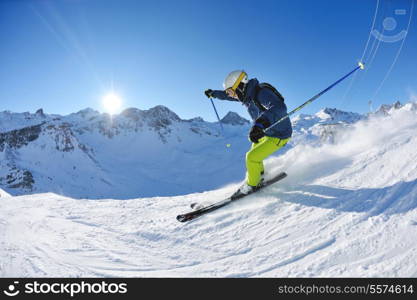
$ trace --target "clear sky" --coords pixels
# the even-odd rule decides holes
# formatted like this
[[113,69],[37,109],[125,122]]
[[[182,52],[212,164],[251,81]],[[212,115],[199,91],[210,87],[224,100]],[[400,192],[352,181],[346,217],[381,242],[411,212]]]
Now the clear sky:
[[[373,107],[398,100],[404,102],[417,93],[417,19],[416,2],[412,13],[412,0],[271,0],[267,1],[225,0],[151,0],[0,0],[0,110],[10,110],[14,112],[35,111],[42,107],[46,113],[68,114],[89,107],[103,112],[102,97],[112,90],[123,99],[122,108],[133,107],[148,109],[157,105],[166,105],[184,119],[200,116],[209,121],[216,120],[211,104],[202,92],[207,88],[221,89],[224,77],[232,70],[244,68],[252,78],[275,85],[284,96],[289,109],[294,108],[354,68],[362,56],[371,68],[357,74],[353,81],[347,80],[304,109],[302,113],[314,113],[325,106],[358,112],[369,112],[369,100],[373,99]],[[411,19],[406,38],[393,42],[383,41],[372,36],[368,42],[377,4],[378,10],[373,27],[386,37],[400,37]],[[241,104],[216,101],[221,116],[232,110],[247,116]],[[398,57],[387,79],[380,85],[394,61],[398,52]]]

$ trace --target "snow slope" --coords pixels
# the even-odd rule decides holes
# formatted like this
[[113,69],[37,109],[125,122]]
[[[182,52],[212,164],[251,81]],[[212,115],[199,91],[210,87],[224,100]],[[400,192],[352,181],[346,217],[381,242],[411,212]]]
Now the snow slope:
[[232,184],[216,190],[182,196],[120,200],[107,199],[99,200],[73,199],[50,193],[1,198],[0,223],[0,277],[41,276],[71,276],[228,277],[417,277],[417,164],[417,122],[415,104],[408,104],[398,109],[392,109],[386,114],[377,114],[338,129],[332,136],[333,143],[302,143],[287,148],[282,154],[268,160],[266,166],[269,174],[284,169],[289,175],[286,179],[256,194],[187,224],[180,223],[175,220],[177,214],[187,211],[190,203],[198,201],[218,200],[231,194],[238,184]]

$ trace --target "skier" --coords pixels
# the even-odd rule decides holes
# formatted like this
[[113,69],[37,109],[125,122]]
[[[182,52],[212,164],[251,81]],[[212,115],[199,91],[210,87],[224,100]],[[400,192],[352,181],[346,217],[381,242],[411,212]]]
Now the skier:
[[207,89],[204,93],[209,98],[216,98],[222,100],[235,101],[240,102],[247,107],[247,110],[254,122],[249,133],[249,139],[252,143],[251,149],[246,153],[246,168],[247,170],[245,182],[234,195],[243,194],[248,194],[255,191],[263,181],[264,169],[263,160],[287,144],[292,134],[292,126],[289,118],[284,119],[283,121],[271,127],[270,126],[287,114],[287,108],[281,95],[273,86],[267,83],[261,83],[255,78],[248,80],[248,76],[246,72],[242,70],[238,70],[230,73],[225,79],[223,84],[224,90],[217,90]]
[[262,188],[278,182],[287,176],[284,171],[261,183],[264,169],[263,160],[286,144],[292,135],[292,126],[288,117],[314,101],[344,80],[360,69],[364,70],[364,62],[359,62],[357,67],[288,113],[283,97],[274,87],[267,83],[259,83],[257,79],[248,80],[248,76],[243,70],[233,71],[226,78],[223,85],[225,91],[214,91],[210,89],[205,90],[205,95],[210,98],[218,98],[222,100],[237,101],[246,106],[254,122],[249,134],[249,138],[253,143],[251,148],[247,153],[246,158],[247,174],[245,182],[233,195],[222,200],[209,205],[204,205],[198,209],[194,202],[191,206],[194,210],[186,213],[177,215],[178,222],[188,222],[206,214],[221,208]]

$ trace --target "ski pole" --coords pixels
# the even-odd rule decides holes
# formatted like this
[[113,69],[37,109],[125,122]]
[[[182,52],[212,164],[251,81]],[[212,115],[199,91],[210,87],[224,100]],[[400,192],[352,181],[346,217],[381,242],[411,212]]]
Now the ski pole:
[[359,69],[363,70],[364,68],[364,63],[360,62],[359,62],[357,67],[353,70],[332,84],[328,87],[311,98],[301,105],[296,108],[280,119],[264,130],[265,131],[271,128],[284,120],[307,105],[311,103],[318,98],[331,89],[339,83],[348,77]]
[[211,102],[213,107],[218,120],[222,130],[223,132],[223,127],[217,111],[217,110],[211,97],[210,98]]

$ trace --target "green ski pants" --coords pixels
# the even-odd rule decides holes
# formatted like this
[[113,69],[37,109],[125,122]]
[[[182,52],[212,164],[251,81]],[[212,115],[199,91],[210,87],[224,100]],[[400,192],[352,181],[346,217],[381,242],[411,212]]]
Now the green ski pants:
[[247,183],[252,186],[257,186],[261,179],[261,174],[264,170],[263,160],[281,148],[286,145],[290,138],[284,139],[279,139],[279,138],[264,136],[266,137],[261,138],[258,143],[252,143],[251,149],[246,153],[246,163],[247,173],[246,175]]

